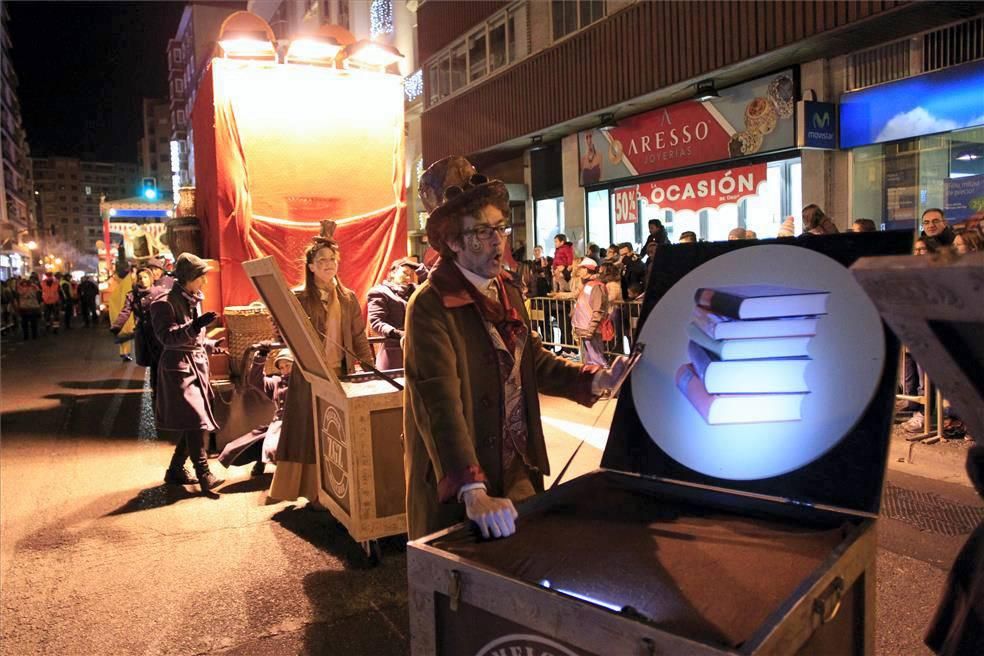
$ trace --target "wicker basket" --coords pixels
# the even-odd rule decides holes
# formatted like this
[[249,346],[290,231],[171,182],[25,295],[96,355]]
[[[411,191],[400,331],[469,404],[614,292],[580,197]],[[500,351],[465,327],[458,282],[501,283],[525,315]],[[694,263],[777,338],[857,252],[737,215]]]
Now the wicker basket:
[[275,334],[270,315],[266,307],[259,304],[247,306],[229,306],[224,309],[224,315],[228,335],[227,339],[230,356],[230,367],[234,375],[241,375],[243,354],[250,345],[266,340],[275,340]]

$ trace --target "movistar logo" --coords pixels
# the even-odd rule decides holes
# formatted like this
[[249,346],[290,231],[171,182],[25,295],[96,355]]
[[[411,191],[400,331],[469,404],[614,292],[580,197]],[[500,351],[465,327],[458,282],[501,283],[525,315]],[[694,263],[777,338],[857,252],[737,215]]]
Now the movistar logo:
[[831,122],[830,111],[821,113],[814,113],[812,120],[814,129],[824,129],[828,128]]

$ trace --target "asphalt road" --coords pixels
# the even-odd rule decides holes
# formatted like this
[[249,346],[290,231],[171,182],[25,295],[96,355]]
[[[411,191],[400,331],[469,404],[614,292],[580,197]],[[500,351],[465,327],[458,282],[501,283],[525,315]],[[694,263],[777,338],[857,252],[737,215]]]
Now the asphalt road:
[[[386,543],[381,565],[367,569],[360,549],[329,516],[287,503],[265,504],[270,475],[250,480],[247,467],[230,470],[231,481],[214,498],[160,483],[172,446],[152,431],[142,368],[120,361],[106,329],[79,329],[27,345],[4,335],[0,351],[2,402],[0,454],[0,654],[360,654],[383,656],[410,653],[405,558],[397,542]],[[930,653],[920,644],[950,565],[966,534],[947,535],[916,517],[879,521],[877,653],[885,656]],[[891,471],[888,480],[897,497],[919,492],[945,509],[980,508],[981,502],[967,486]],[[548,426],[548,441],[572,449],[571,437]],[[949,457],[959,476],[959,450]]]

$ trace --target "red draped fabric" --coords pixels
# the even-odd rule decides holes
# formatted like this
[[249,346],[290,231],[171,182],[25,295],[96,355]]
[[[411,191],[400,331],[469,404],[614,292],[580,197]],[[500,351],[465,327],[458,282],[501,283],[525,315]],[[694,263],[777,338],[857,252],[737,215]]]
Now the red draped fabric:
[[318,235],[323,218],[337,221],[335,236],[342,250],[339,278],[363,300],[369,288],[383,279],[390,263],[406,254],[403,105],[401,81],[394,76],[300,66],[215,59],[204,76],[194,110],[196,205],[202,227],[206,255],[220,264],[220,290],[210,289],[210,294],[220,293],[223,307],[247,304],[259,298],[240,263],[264,255],[274,255],[289,285],[303,282],[303,250],[312,236]]

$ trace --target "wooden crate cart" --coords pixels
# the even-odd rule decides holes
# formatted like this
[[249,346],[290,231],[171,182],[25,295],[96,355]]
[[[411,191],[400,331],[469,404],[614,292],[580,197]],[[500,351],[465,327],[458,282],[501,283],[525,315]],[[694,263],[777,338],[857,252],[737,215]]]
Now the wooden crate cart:
[[297,367],[312,386],[315,434],[320,501],[363,548],[371,562],[381,556],[377,539],[406,533],[405,496],[405,480],[403,471],[402,412],[403,394],[388,382],[370,374],[339,378],[326,364],[320,342],[296,297],[290,292],[273,258],[266,257],[242,263],[244,268],[276,322],[284,339],[294,354]]
[[[874,647],[875,534],[892,424],[898,344],[848,268],[861,256],[907,253],[912,233],[870,233],[754,242],[725,242],[675,246],[657,258],[643,307],[638,338],[647,347],[620,395],[601,469],[561,485],[521,506],[516,535],[500,540],[482,540],[470,524],[462,524],[408,544],[412,654],[468,656],[539,654],[571,656],[719,654],[872,654]],[[804,289],[827,299],[826,306],[811,311],[815,327],[795,365],[777,365],[779,371],[805,366],[801,392],[799,417],[775,419],[780,400],[756,406],[746,397],[730,415],[699,411],[686,372],[692,357],[693,326],[710,291],[738,295],[733,286],[781,285],[789,298]],[[780,373],[739,375],[737,384],[772,385]],[[790,300],[775,317],[792,320],[796,304]],[[764,324],[733,324],[741,330],[764,330]],[[772,325],[772,331],[791,330],[789,322]],[[705,372],[701,387],[711,386]]]

